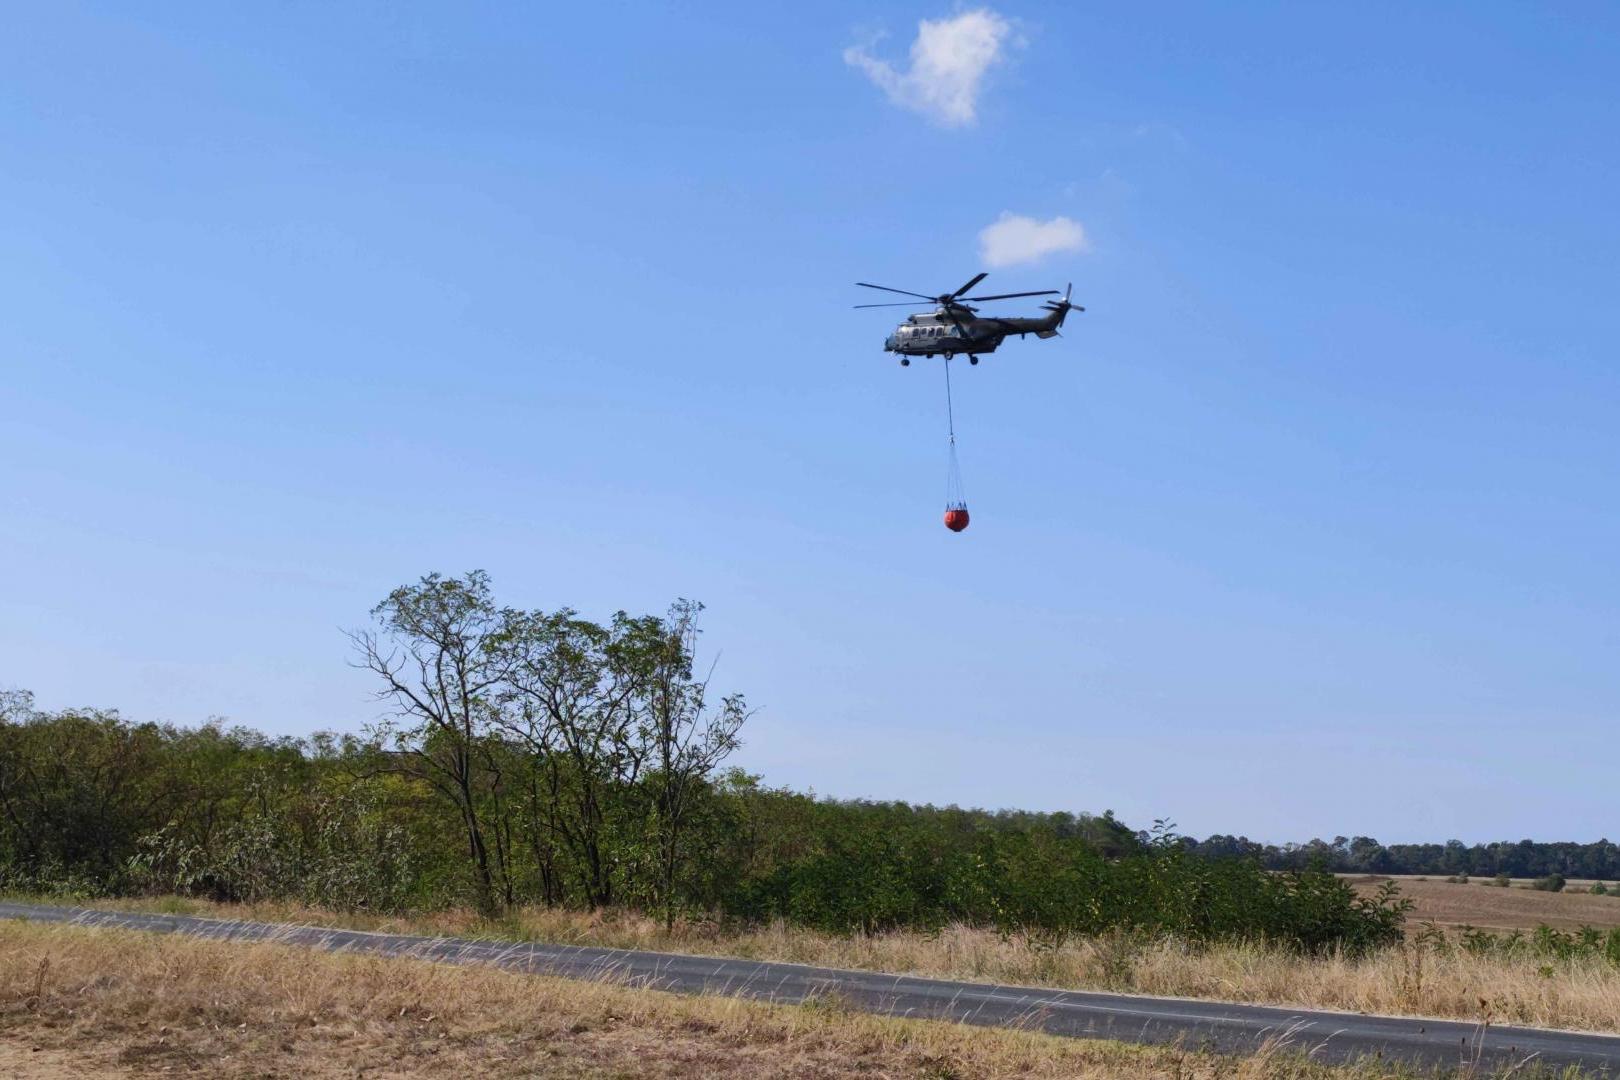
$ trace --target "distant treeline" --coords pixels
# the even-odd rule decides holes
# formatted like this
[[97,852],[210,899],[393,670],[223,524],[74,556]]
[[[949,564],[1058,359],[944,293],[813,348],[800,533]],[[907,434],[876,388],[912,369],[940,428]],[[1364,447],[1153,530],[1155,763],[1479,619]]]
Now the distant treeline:
[[1457,839],[1440,843],[1383,845],[1371,837],[1336,837],[1331,841],[1316,839],[1304,844],[1261,844],[1240,836],[1214,835],[1201,842],[1184,837],[1181,842],[1189,851],[1212,858],[1254,858],[1273,871],[1320,865],[1338,872],[1351,873],[1494,877],[1499,874],[1538,878],[1556,874],[1569,878],[1620,880],[1620,846],[1605,839],[1590,843],[1521,841],[1466,845]]
[[513,905],[628,906],[674,918],[789,922],[828,930],[868,932],[962,921],[1048,942],[1106,932],[1169,934],[1188,940],[1265,939],[1309,950],[1370,948],[1398,938],[1405,908],[1393,899],[1359,899],[1342,880],[1319,868],[1270,873],[1252,858],[1202,859],[1165,828],[1139,835],[1111,815],[998,812],[823,799],[763,786],[758,778],[724,766],[750,713],[740,696],[716,697],[695,665],[698,605],[680,601],[666,614],[591,622],[570,611],[524,611],[497,606],[482,574],[456,579],[433,576],[391,593],[353,640],[357,662],[375,674],[386,717],[363,736],[277,738],[216,724],[195,728],[136,722],[99,710],[39,711],[24,692],[0,695],[0,889],[79,895],[177,893],[231,900],[288,899],[333,908],[407,911],[471,903],[493,914]]

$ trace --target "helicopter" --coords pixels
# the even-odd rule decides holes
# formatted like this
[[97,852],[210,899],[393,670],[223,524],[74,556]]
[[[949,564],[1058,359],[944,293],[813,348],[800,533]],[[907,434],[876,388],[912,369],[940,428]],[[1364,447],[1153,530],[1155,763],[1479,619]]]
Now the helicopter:
[[988,275],[983,271],[954,292],[932,296],[859,281],[858,286],[916,297],[920,301],[853,305],[857,308],[889,307],[893,306],[934,307],[936,311],[911,315],[886,338],[883,350],[900,354],[901,366],[910,366],[910,357],[963,354],[976,366],[980,355],[994,352],[1007,336],[1033,334],[1042,339],[1056,336],[1069,310],[1086,310],[1069,300],[1072,282],[1058,301],[1044,301],[1045,316],[1021,318],[981,317],[970,304],[1026,297],[1059,295],[1055,289],[984,296],[965,296]]

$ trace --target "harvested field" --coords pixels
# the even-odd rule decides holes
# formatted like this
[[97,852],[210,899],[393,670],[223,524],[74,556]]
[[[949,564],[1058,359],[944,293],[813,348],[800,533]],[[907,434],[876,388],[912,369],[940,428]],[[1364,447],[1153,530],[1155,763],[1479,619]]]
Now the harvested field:
[[0,1063],[9,1075],[34,1077],[171,1075],[324,1078],[365,1076],[756,1077],[1025,1077],[1327,1080],[1408,1075],[1376,1061],[1348,1069],[1311,1064],[1275,1046],[1250,1059],[1235,1060],[1171,1048],[1145,1048],[935,1022],[882,1019],[848,1011],[833,1003],[808,1007],[770,1006],[728,998],[688,998],[649,991],[397,959],[326,954],[274,945],[242,945],[124,931],[13,923],[0,926]]
[[1603,929],[1620,926],[1620,896],[1592,894],[1570,888],[1563,892],[1544,892],[1522,887],[1499,888],[1483,877],[1459,884],[1441,879],[1395,878],[1368,876],[1351,879],[1358,891],[1371,896],[1384,881],[1396,880],[1403,895],[1416,903],[1409,917],[1409,927],[1429,922],[1448,927],[1467,925],[1490,929],[1531,929],[1543,924],[1568,931],[1586,925]]
[[118,1074],[105,1072],[93,1055],[49,1049],[33,1044],[33,1040],[7,1041],[0,1036],[0,1075],[25,1080],[70,1080],[76,1078]]

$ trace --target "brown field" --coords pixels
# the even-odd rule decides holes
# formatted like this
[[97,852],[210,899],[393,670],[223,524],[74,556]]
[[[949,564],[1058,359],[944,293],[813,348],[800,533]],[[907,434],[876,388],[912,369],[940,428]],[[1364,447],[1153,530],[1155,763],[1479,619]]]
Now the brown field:
[[1374,1060],[1349,1069],[1310,1064],[1280,1045],[1242,1061],[1174,1048],[1142,1048],[1107,1042],[1066,1040],[1025,1032],[870,1017],[836,1005],[772,1006],[719,997],[682,997],[652,991],[518,975],[493,969],[326,953],[269,944],[244,945],[127,931],[11,923],[0,925],[0,1068],[9,1076],[37,1078],[179,1075],[323,1080],[339,1077],[453,1076],[458,1077],[992,1077],[1199,1080],[1343,1080],[1404,1075]]
[[1447,927],[1466,925],[1490,929],[1531,929],[1544,924],[1569,931],[1587,925],[1603,929],[1620,926],[1620,895],[1595,895],[1571,883],[1560,893],[1535,891],[1525,887],[1496,888],[1488,878],[1476,878],[1466,883],[1453,883],[1441,878],[1420,879],[1413,877],[1394,878],[1366,876],[1351,879],[1360,893],[1372,894],[1383,881],[1394,880],[1400,885],[1401,895],[1416,901],[1408,925],[1430,922]]
[[[681,923],[667,931],[659,920],[626,911],[588,913],[539,908],[519,909],[492,923],[464,910],[397,918],[337,913],[281,904],[220,905],[175,898],[105,903],[111,907],[437,935],[542,941],[786,961],[833,967],[1037,986],[1109,990],[1385,1014],[1430,1016],[1620,1033],[1620,969],[1600,957],[1476,956],[1457,949],[1441,950],[1412,943],[1364,957],[1308,957],[1254,943],[1194,948],[1171,941],[1145,943],[1123,938],[1073,940],[1055,948],[973,927],[951,926],[937,933],[894,931],[870,935],[833,935],[778,924],[752,929],[728,929],[705,923]],[[1448,887],[1496,893],[1508,891],[1461,885]]]

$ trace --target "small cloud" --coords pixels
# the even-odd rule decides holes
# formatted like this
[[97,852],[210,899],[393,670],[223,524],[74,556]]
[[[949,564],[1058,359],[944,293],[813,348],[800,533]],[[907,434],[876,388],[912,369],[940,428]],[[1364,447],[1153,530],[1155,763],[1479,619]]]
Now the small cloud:
[[947,127],[972,125],[976,119],[976,108],[987,71],[1005,58],[1005,46],[1012,40],[1013,24],[987,7],[935,21],[922,19],[910,51],[910,69],[902,73],[888,61],[873,56],[865,46],[851,46],[843,54],[846,63],[863,71],[896,105],[916,111]]
[[1048,255],[1063,252],[1080,252],[1088,249],[1089,243],[1081,224],[1065,216],[1057,216],[1047,221],[1039,221],[1031,217],[1004,212],[998,220],[979,233],[981,259],[984,265],[996,269],[1036,261]]

